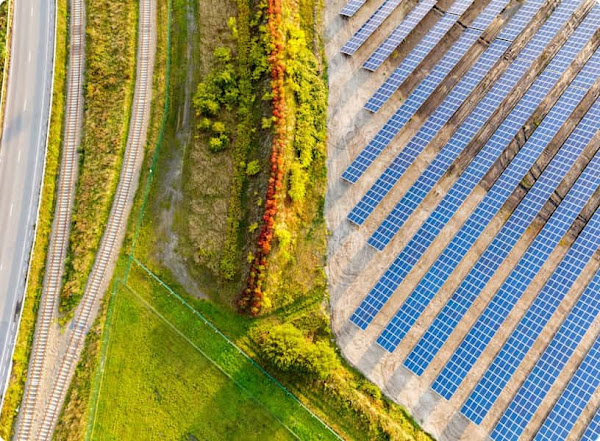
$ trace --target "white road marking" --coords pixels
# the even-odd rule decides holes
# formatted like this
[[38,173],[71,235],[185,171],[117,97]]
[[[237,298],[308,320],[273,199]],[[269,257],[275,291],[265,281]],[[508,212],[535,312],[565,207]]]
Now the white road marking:
[[21,148],[18,152],[17,162],[20,163],[22,150]]
[[28,62],[31,62],[31,49],[28,54]]
[[12,216],[14,205],[14,203],[11,203],[10,209],[9,212],[9,217],[13,217]]
[[33,16],[34,10],[33,6],[31,6],[30,11],[30,16],[34,17]]
[[25,98],[24,101],[23,107],[23,111],[26,111],[27,105],[27,98]]

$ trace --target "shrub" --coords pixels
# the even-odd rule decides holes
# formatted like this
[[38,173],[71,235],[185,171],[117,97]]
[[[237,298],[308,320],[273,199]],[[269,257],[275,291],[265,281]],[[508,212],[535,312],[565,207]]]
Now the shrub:
[[214,132],[218,134],[223,134],[226,132],[226,128],[224,123],[219,121],[217,121],[213,123],[212,128],[213,132]]
[[[339,360],[336,353],[328,343],[324,341],[313,343],[306,339],[301,330],[290,323],[286,323],[272,327],[268,332],[268,335],[263,340],[260,346],[261,355],[274,366],[282,371],[304,373],[321,380],[328,378],[339,365]],[[267,302],[266,298],[264,308]]]
[[330,345],[323,341],[320,341],[308,346],[306,350],[304,365],[307,373],[314,375],[320,379],[327,379],[339,365],[339,361],[335,352]]
[[247,176],[253,176],[257,175],[260,171],[260,164],[258,160],[253,160],[248,163],[246,168],[246,172]]
[[302,364],[305,350],[306,343],[302,332],[291,324],[288,323],[271,328],[268,335],[264,340],[261,346],[261,354],[271,363],[279,369],[283,371],[288,371],[296,369]]
[[209,140],[209,149],[214,153],[216,153],[222,151],[226,148],[228,143],[228,139],[226,135],[221,135],[217,137],[211,137]]

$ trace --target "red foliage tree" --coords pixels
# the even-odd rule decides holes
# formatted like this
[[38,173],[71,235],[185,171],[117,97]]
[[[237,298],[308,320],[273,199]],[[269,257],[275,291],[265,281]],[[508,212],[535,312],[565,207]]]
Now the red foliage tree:
[[276,198],[279,190],[283,187],[283,160],[284,147],[287,138],[286,129],[286,113],[284,83],[285,66],[283,60],[283,33],[281,27],[282,20],[281,9],[281,0],[268,0],[268,26],[272,47],[269,57],[271,73],[272,102],[274,122],[274,136],[272,144],[270,177],[268,183],[263,223],[258,239],[258,248],[248,276],[247,283],[238,300],[238,309],[255,317],[261,310],[264,296],[262,288],[268,263],[267,256],[270,252],[274,229],[275,218],[278,207]]

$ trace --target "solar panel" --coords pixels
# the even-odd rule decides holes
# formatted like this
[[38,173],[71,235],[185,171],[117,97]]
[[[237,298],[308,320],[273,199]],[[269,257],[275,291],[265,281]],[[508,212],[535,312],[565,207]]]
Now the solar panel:
[[[405,124],[460,60],[481,34],[480,30],[466,30],[436,65],[429,74],[410,95],[407,99],[342,175],[342,178],[351,183],[355,183],[373,161],[394,138]],[[495,7],[499,12],[508,0],[493,0],[487,8]]]
[[[539,77],[460,177],[427,220],[394,261],[379,281],[368,294],[352,317],[352,322],[364,329],[414,266],[438,234],[506,147],[552,88],[565,70],[572,62],[578,51],[569,42],[577,40],[573,35],[568,43],[554,57],[547,68]],[[441,286],[449,275],[442,270],[450,261],[463,257],[453,248],[447,248],[442,257],[435,263],[434,268],[439,271],[431,271],[419,285],[420,296],[411,296],[400,309],[378,339],[378,343],[392,352],[436,292],[432,287],[437,285]],[[581,42],[581,48],[586,42]]]
[[[457,0],[449,10],[428,32],[414,49],[403,59],[401,63],[379,88],[373,96],[366,102],[365,108],[373,112],[377,112],[381,107],[431,51],[442,39],[450,28],[459,20],[459,16],[473,3],[473,0]],[[497,1],[492,3],[489,7],[498,5],[502,5],[503,1]],[[451,13],[450,11],[456,11],[456,14]],[[368,68],[364,64],[363,67]]]
[[[481,81],[510,45],[507,41],[495,40],[482,55],[464,77],[450,93],[428,119],[418,132],[392,162],[380,177],[368,191],[349,214],[348,219],[359,225],[363,223],[373,210],[385,196],[390,191],[406,170],[456,111],[477,85]],[[458,154],[463,146],[448,144],[446,151],[451,150],[453,154]],[[494,97],[498,102],[502,99],[498,95]],[[418,195],[425,197],[424,193]]]
[[[478,236],[488,224],[510,194],[523,178],[525,174],[583,97],[586,89],[579,87],[583,84],[589,87],[600,71],[599,58],[595,56],[592,63],[587,64],[571,86],[567,90],[509,165],[499,179],[456,235],[448,247],[456,256],[445,264],[444,274],[450,274]],[[485,259],[479,261],[462,282],[405,361],[405,366],[419,376],[424,371],[473,302],[477,294],[489,280],[499,265],[497,261]],[[416,289],[411,296],[422,295]],[[496,252],[500,255],[503,251],[499,248]],[[435,291],[442,286],[437,284]],[[442,261],[447,258],[442,255]]]
[[348,17],[352,17],[360,8],[366,1],[367,0],[351,0],[343,7],[339,14]]
[[581,437],[580,441],[597,441],[600,437],[600,408],[594,416],[592,420],[589,424],[586,430]]
[[347,42],[342,48],[341,52],[348,55],[353,55],[358,49],[372,34],[394,10],[403,0],[386,0],[376,11]]
[[[600,288],[600,272],[598,272],[583,293],[558,330],[513,398],[495,427],[491,435],[494,440],[517,439],[530,421],[580,342],[586,331],[600,312],[600,302],[598,302],[598,295]],[[554,432],[556,436],[552,435],[551,422],[556,419],[550,414],[537,436],[544,440],[546,435],[551,435],[550,440],[566,439],[569,429],[565,426],[566,431],[560,437],[558,432]],[[594,225],[588,228],[596,228],[596,235],[600,234],[600,212],[597,211],[590,222]],[[585,396],[577,396],[575,403],[570,403],[563,399],[563,403],[570,407],[580,401],[585,405]],[[570,382],[578,382],[581,378],[577,371]]]
[[388,37],[375,51],[363,65],[362,67],[369,70],[374,71],[382,64],[395,49],[399,46],[415,27],[432,8],[436,4],[437,0],[422,0],[403,20],[392,32]]
[[[569,382],[567,386],[549,414],[534,439],[537,441],[551,441],[563,439],[567,439],[568,435],[593,394],[600,384],[600,349],[600,339],[597,339],[594,344]],[[497,432],[498,424],[492,433],[492,439],[496,440],[505,439],[504,435]]]
[[[446,399],[450,399],[522,295],[600,183],[600,160],[596,158],[549,220],[479,317],[433,383],[432,388]],[[597,131],[600,114],[600,100],[588,113],[520,204],[480,258],[480,263],[487,259],[494,260],[494,267],[498,266],[530,225],[571,166]],[[535,324],[540,333],[545,323],[539,318],[544,317],[547,321],[558,304],[576,278],[600,243],[598,235],[598,245],[587,246],[583,252],[573,252],[573,261],[566,274],[561,274],[560,283],[553,291],[542,290],[528,313],[534,314],[538,320]],[[505,358],[516,357],[520,350],[524,356],[528,348],[535,340],[535,335],[530,328],[527,334],[515,334],[515,347],[504,354]],[[478,412],[480,401],[472,408],[469,402],[463,409],[466,416],[478,423],[484,416],[483,412]],[[493,396],[486,394],[483,399],[493,404]],[[490,370],[492,376],[499,373],[495,370]],[[512,365],[508,375],[515,371]]]
[[437,156],[420,176],[411,188],[398,203],[370,238],[368,243],[377,249],[382,251],[443,175],[447,169],[484,125],[488,119],[526,71],[540,54],[553,37],[559,32],[562,26],[570,17],[576,6],[576,2],[568,2],[562,4],[521,52],[516,59],[503,74],[489,92],[443,148]]

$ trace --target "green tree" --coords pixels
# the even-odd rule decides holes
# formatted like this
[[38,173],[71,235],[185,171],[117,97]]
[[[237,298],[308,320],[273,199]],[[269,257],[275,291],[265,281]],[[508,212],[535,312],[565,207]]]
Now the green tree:
[[304,365],[308,373],[314,375],[320,379],[328,378],[339,365],[339,361],[335,352],[330,345],[323,341],[319,341],[310,345],[306,349],[305,360]]
[[296,370],[302,363],[304,356],[306,341],[301,331],[291,324],[287,323],[282,325],[276,326],[271,329],[261,345],[261,352],[263,356],[278,368],[284,371]]

